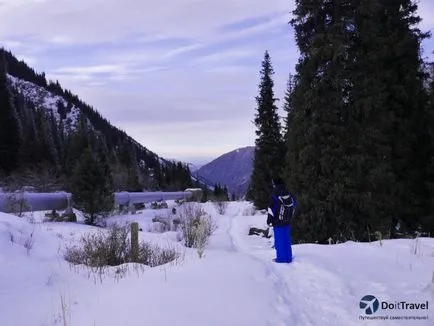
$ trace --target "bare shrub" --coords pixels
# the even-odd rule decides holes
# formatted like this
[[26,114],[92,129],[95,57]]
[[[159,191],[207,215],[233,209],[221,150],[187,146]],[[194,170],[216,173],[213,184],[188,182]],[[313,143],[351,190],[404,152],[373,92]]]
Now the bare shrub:
[[417,237],[412,241],[411,246],[411,250],[412,254],[416,255],[417,256],[421,256],[420,243],[419,238]]
[[226,212],[228,205],[228,201],[218,200],[213,202],[214,206],[215,207],[217,212],[221,215],[224,215]]
[[208,219],[204,219],[204,221],[198,225],[197,230],[196,228],[197,233],[196,244],[197,251],[199,258],[202,258],[204,254],[205,248],[208,242],[209,237],[208,232],[209,225],[208,227],[209,220]]
[[14,235],[10,230],[9,233],[9,237],[12,244],[15,243],[15,239]]
[[34,241],[33,233],[35,232],[32,232],[27,238],[24,243],[24,247],[26,248],[27,252],[27,254],[31,254],[30,253],[33,247],[35,239]]
[[27,221],[31,224],[35,224],[36,222],[36,220],[34,216],[33,212],[32,212],[27,215],[26,216]]
[[136,263],[138,263],[152,267],[154,267],[166,264],[175,260],[179,257],[179,254],[174,247],[162,248],[156,245],[150,243],[142,242],[139,247],[138,257]]
[[56,210],[53,210],[49,213],[45,213],[45,217],[44,222],[63,222],[63,218],[62,217]]
[[17,193],[10,194],[7,198],[7,212],[9,212],[18,216],[18,217],[22,217],[24,212],[30,210],[30,206],[29,206],[24,198],[24,192],[15,192]]
[[116,266],[128,262],[128,228],[125,226],[112,225],[107,233],[100,231],[96,233],[89,233],[84,235],[80,240],[80,245],[67,248],[65,259],[74,264],[83,264],[91,267],[112,266]]
[[383,240],[382,242],[383,238],[382,233],[379,231],[377,231],[374,233],[376,237],[379,242],[380,246],[384,245],[383,244]]
[[179,255],[174,248],[161,248],[155,245],[143,242],[140,243],[137,258],[132,259],[129,237],[129,226],[123,226],[113,225],[107,232],[89,233],[84,235],[80,240],[80,245],[71,247],[67,247],[65,259],[73,265],[78,265],[83,264],[89,267],[102,269],[107,266],[118,266],[127,263],[137,263],[147,265],[152,267],[167,263],[176,259]]
[[203,251],[210,237],[214,232],[218,228],[215,222],[211,216],[205,213],[205,212],[197,203],[190,202],[183,205],[179,213],[179,219],[181,223],[182,235],[185,245],[190,248],[197,248],[201,250],[203,255]]

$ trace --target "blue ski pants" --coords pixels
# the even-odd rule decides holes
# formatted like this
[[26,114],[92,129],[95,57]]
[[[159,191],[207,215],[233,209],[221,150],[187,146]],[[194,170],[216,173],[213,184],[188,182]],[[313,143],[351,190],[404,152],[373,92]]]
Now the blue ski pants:
[[276,255],[276,262],[283,263],[290,263],[292,260],[292,250],[291,243],[290,226],[274,227],[274,236]]

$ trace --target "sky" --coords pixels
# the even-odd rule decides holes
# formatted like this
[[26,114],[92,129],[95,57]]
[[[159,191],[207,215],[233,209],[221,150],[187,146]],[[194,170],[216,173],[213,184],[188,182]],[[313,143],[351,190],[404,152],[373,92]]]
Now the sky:
[[[265,49],[269,51],[274,68],[275,92],[277,98],[283,99],[288,75],[293,72],[298,56],[293,31],[288,24],[294,4],[294,0],[179,0],[161,1],[139,0],[0,0],[0,44],[40,72],[44,71],[48,79],[59,80],[62,86],[70,90],[96,109],[114,125],[122,129],[143,145],[163,157],[201,165],[235,148],[254,145],[256,135],[253,122],[256,106],[255,97],[258,92],[259,72]],[[434,31],[434,0],[419,0],[419,13],[423,19],[421,29]],[[423,45],[426,55],[433,58],[434,40],[426,40]]]

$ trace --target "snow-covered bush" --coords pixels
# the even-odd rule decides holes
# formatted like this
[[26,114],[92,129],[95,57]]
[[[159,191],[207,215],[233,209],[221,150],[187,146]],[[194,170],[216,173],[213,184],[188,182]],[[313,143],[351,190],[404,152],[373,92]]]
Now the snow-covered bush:
[[190,248],[197,248],[200,256],[202,256],[205,248],[211,235],[212,235],[217,228],[217,226],[213,218],[202,209],[198,203],[190,202],[183,205],[179,210],[178,216],[181,224],[182,235],[185,245]]
[[175,260],[179,255],[174,248],[161,248],[155,245],[143,242],[139,244],[138,254],[136,258],[132,259],[129,237],[129,226],[122,226],[114,225],[109,228],[108,232],[86,233],[80,240],[80,244],[77,246],[67,247],[65,259],[72,264],[77,265],[83,264],[90,267],[95,267],[99,268],[107,266],[116,266],[132,262],[147,265],[152,267],[164,264]]

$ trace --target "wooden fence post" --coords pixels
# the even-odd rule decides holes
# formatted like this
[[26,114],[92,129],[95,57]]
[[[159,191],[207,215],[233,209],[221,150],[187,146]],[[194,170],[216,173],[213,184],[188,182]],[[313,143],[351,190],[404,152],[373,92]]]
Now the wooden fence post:
[[131,257],[133,262],[137,262],[138,258],[139,246],[138,236],[139,226],[137,222],[133,222],[131,225]]

